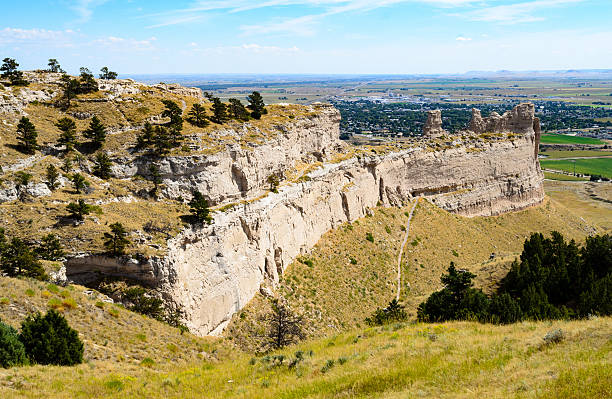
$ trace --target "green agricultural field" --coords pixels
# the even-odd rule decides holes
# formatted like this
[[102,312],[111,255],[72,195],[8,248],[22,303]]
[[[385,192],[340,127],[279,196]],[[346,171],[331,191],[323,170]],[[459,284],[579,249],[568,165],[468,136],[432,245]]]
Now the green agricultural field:
[[548,172],[544,172],[544,176],[545,178],[550,180],[567,181],[587,181],[588,179],[565,174]]
[[548,157],[553,159],[560,158],[577,158],[584,157],[595,158],[599,157],[612,156],[612,151],[583,150],[569,151],[550,151],[540,152],[540,154]]
[[543,134],[541,137],[541,143],[546,144],[586,144],[601,145],[605,144],[603,141],[596,139],[586,137],[576,136],[572,136],[560,134]]
[[[612,158],[593,158],[591,159],[579,159],[575,160],[575,170],[577,174],[600,175],[608,177],[612,177]],[[546,169],[560,170],[570,172],[574,172],[574,161],[566,160],[548,160],[544,159],[540,160],[541,168]]]

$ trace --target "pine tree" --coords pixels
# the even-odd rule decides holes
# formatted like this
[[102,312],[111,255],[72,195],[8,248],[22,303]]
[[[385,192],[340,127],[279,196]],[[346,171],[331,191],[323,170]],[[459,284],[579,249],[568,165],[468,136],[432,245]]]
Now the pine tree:
[[50,233],[42,237],[41,243],[36,250],[38,257],[42,259],[52,261],[56,261],[63,257],[65,253],[62,248],[59,238],[52,233]]
[[97,117],[98,116],[93,116],[90,123],[89,128],[83,132],[83,136],[91,140],[94,145],[98,148],[102,146],[106,139],[106,132],[105,127]]
[[192,199],[189,203],[191,215],[194,222],[199,223],[205,223],[209,224],[212,222],[212,218],[210,214],[209,206],[208,202],[199,191],[194,191]]
[[17,139],[20,143],[20,147],[22,151],[27,154],[34,154],[38,147],[37,140],[38,134],[34,125],[28,118],[24,116],[20,120],[17,127]]
[[156,126],[154,130],[153,143],[154,152],[160,156],[167,154],[172,147],[172,137],[169,131],[166,127],[162,126]]
[[137,138],[137,146],[136,144],[137,149],[143,149],[152,146],[154,143],[154,136],[155,132],[151,124],[147,121],[144,126],[143,130]]
[[49,164],[46,169],[47,187],[48,185],[49,189],[53,191],[57,188],[59,184],[58,179],[60,175],[57,169],[53,164]]
[[49,310],[47,314],[43,316],[39,313],[33,316],[28,316],[22,323],[19,339],[23,344],[27,354],[32,362],[44,365],[51,364],[63,366],[70,366],[82,363],[83,357],[83,344],[78,337],[78,333],[69,326],[65,318],[59,313],[54,310]]
[[61,78],[63,93],[62,97],[58,101],[58,105],[61,109],[66,110],[70,107],[71,100],[75,98],[80,91],[80,84],[79,80],[72,78],[68,75],[64,73]]
[[230,98],[229,101],[228,111],[230,116],[235,119],[242,121],[246,121],[250,119],[249,113],[245,106],[241,103],[240,99]]
[[212,104],[213,111],[213,115],[211,119],[214,123],[221,124],[227,120],[227,107],[224,103],[223,104],[219,98],[215,97],[214,99],[213,97],[213,106]]
[[158,166],[154,164],[151,164],[149,168],[149,172],[154,186],[152,190],[151,191],[151,195],[156,198],[157,198],[159,187],[162,182],[161,175]]
[[162,116],[170,119],[167,125],[169,128],[178,130],[178,131],[182,130],[183,125],[182,112],[181,108],[173,101],[169,100],[161,100],[166,108],[162,113]]
[[80,79],[78,92],[84,94],[95,92],[99,90],[98,85],[93,75],[89,69],[81,66],[80,71]]
[[249,103],[248,108],[252,111],[250,116],[256,119],[260,119],[262,115],[267,114],[267,110],[266,110],[264,101],[260,93],[255,90],[251,95],[247,97]]
[[102,152],[98,152],[94,160],[93,174],[98,177],[105,180],[109,179],[111,176],[111,169],[112,163],[110,159],[106,153]]
[[71,183],[72,182],[76,192],[79,194],[83,192],[90,184],[85,178],[84,176],[79,173],[75,173],[70,176]]
[[0,259],[1,261],[0,268],[7,276],[12,277],[23,276],[43,280],[47,278],[44,269],[32,250],[30,245],[19,238],[13,237],[9,243],[5,244]]
[[108,67],[104,67],[100,69],[101,73],[100,76],[99,74],[100,79],[111,80],[113,80],[117,78],[118,74],[115,72],[109,70]]
[[17,331],[9,325],[5,324],[0,321],[0,368],[10,368],[20,366],[27,363],[27,358],[24,346],[19,340]]
[[72,119],[67,117],[63,117],[56,122],[55,126],[62,132],[58,140],[58,143],[65,146],[65,153],[69,153],[73,150],[76,143],[76,123]]
[[192,107],[188,114],[188,119],[187,117],[188,122],[195,126],[200,127],[205,127],[208,123],[205,108],[201,104],[195,103]]
[[91,206],[86,203],[83,199],[79,199],[77,203],[72,202],[68,204],[66,208],[69,213],[69,217],[78,221],[83,221],[85,215],[88,215],[91,211]]
[[131,242],[126,238],[128,233],[122,225],[122,224],[118,222],[110,225],[111,231],[110,233],[103,233],[106,240],[104,243],[105,248],[109,251],[109,253],[115,256],[120,256],[125,254],[125,247]]
[[63,71],[57,59],[56,59],[53,58],[48,60],[48,64],[49,68],[48,71],[54,73],[59,73],[63,72]]
[[16,69],[19,65],[14,59],[10,58],[4,58],[2,66],[0,66],[0,70],[2,73],[0,76],[4,79],[8,79],[11,85],[16,86],[25,86],[29,83],[23,79],[23,72]]
[[271,301],[272,312],[264,317],[264,322],[266,322],[268,327],[268,331],[266,335],[266,339],[263,350],[278,349],[287,346],[305,338],[305,335],[302,330],[303,318],[299,316],[294,315],[289,308],[278,300],[275,299]]

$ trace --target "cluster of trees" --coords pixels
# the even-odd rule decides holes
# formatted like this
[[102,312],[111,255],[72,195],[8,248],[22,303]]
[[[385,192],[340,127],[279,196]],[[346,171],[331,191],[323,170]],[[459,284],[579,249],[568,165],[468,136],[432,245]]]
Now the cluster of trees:
[[79,338],[77,332],[71,328],[65,318],[59,313],[54,310],[50,310],[43,316],[39,313],[29,316],[22,322],[20,334],[10,326],[0,321],[0,367],[7,368],[30,364],[70,366],[82,363],[83,359],[83,344]]
[[10,277],[17,277],[22,276],[42,280],[48,279],[40,261],[41,259],[55,261],[61,259],[65,254],[58,237],[51,233],[43,236],[38,244],[29,242],[17,237],[7,237],[5,233],[4,229],[0,229],[0,269],[2,273]]
[[584,317],[590,315],[612,315],[612,236],[604,235],[589,237],[583,247],[579,247],[574,241],[566,242],[560,233],[553,232],[551,238],[544,238],[542,234],[534,233],[524,244],[524,248],[519,261],[515,261],[495,294],[489,297],[480,290],[472,287],[475,275],[465,270],[458,270],[452,262],[447,273],[440,278],[445,288],[434,293],[418,307],[418,319],[424,321],[467,320],[479,320],[485,322],[510,323],[528,319],[535,320]]
[[375,312],[369,317],[365,319],[366,324],[371,326],[389,324],[391,323],[405,321],[407,318],[407,314],[405,310],[405,306],[401,305],[398,300],[394,298],[395,299],[391,300],[387,307],[383,308],[377,308]]

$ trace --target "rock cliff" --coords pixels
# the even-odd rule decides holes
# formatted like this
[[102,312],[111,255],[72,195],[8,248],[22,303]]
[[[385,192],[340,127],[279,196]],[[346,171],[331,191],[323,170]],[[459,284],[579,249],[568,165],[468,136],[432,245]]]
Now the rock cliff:
[[[410,148],[384,154],[360,155],[335,163],[325,163],[299,182],[280,186],[278,191],[252,201],[245,201],[224,212],[217,212],[211,225],[187,229],[168,241],[168,256],[149,259],[131,267],[147,275],[143,280],[154,283],[167,302],[185,311],[185,324],[196,334],[220,334],[232,315],[243,307],[266,282],[274,284],[287,266],[300,254],[309,251],[325,232],[345,222],[357,220],[378,204],[399,205],[417,196],[422,196],[445,209],[465,216],[492,215],[521,209],[540,203],[544,195],[542,185],[543,177],[537,160],[538,124],[532,104],[522,104],[502,116],[494,114],[484,119],[476,109],[470,130],[441,141],[429,140]],[[252,198],[264,189],[265,177],[281,166],[299,158],[312,156],[324,161],[328,152],[341,145],[337,140],[339,116],[333,108],[320,105],[317,117],[297,124],[270,144],[253,151],[234,149],[203,159],[167,159],[163,168],[169,192],[178,193],[196,186],[203,189],[217,203],[239,198]],[[92,258],[78,258],[68,262],[67,271],[95,269],[98,261]],[[436,136],[441,128],[439,113],[434,113],[431,125]],[[105,270],[118,269],[104,261]]]

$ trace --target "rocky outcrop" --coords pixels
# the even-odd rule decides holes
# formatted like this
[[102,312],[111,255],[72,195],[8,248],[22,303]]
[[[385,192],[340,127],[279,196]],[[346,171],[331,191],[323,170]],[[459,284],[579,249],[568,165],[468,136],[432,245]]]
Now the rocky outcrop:
[[[168,251],[166,257],[152,258],[130,266],[138,279],[157,288],[168,304],[184,311],[184,323],[196,334],[219,334],[235,312],[239,311],[264,285],[275,283],[288,265],[300,254],[310,250],[325,232],[345,222],[357,220],[378,204],[400,205],[417,196],[425,197],[446,210],[467,216],[500,214],[540,203],[544,196],[542,185],[543,178],[537,159],[537,122],[532,104],[522,104],[501,116],[494,114],[484,119],[475,110],[470,132],[459,136],[468,138],[462,143],[455,139],[443,148],[430,146],[426,140],[421,146],[381,155],[353,157],[341,162],[324,164],[298,183],[281,185],[277,193],[270,193],[256,200],[244,201],[224,212],[217,212],[211,225],[189,228],[168,241]],[[332,107],[320,105],[313,116],[282,127],[283,132],[266,144],[251,149],[235,148],[210,156],[196,157],[170,157],[160,164],[169,195],[175,195],[198,188],[217,204],[240,198],[254,198],[264,191],[267,177],[297,160],[313,157],[322,161],[339,144],[338,133],[339,114]],[[94,277],[96,273],[129,273],[127,267],[114,261],[84,257],[67,262],[67,276],[86,278]],[[436,111],[428,124],[429,134],[440,135],[441,115]],[[490,140],[476,137],[485,132],[510,133],[504,137]],[[140,172],[143,165],[126,165],[126,174]]]
[[431,110],[427,112],[427,120],[424,126],[423,131],[423,136],[429,138],[435,138],[440,136],[446,133],[442,127],[442,118],[440,110]]
[[[268,138],[265,143],[245,148],[237,143],[215,154],[207,155],[169,156],[157,162],[164,187],[161,193],[167,198],[190,198],[193,190],[199,190],[212,205],[256,197],[265,193],[271,184],[266,180],[273,174],[282,176],[286,170],[292,169],[297,161],[323,161],[345,145],[338,139],[340,114],[332,105],[316,104],[306,108],[307,115],[274,127],[280,133]],[[116,160],[113,172],[117,177],[126,178],[137,175],[148,176],[151,159],[142,158],[137,160],[120,159]],[[242,131],[224,130],[222,134],[239,138],[254,132],[244,127]]]

